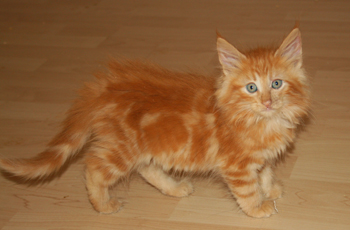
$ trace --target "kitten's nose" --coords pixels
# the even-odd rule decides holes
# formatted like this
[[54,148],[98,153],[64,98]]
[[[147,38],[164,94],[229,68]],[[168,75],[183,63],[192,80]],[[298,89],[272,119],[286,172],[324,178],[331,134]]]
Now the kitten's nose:
[[268,101],[264,101],[262,104],[266,106],[266,108],[270,109],[271,107],[272,101],[270,100],[266,100]]

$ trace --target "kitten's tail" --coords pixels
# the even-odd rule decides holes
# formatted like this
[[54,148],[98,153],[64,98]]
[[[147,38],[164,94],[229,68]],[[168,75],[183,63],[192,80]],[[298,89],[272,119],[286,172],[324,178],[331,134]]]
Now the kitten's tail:
[[37,179],[43,179],[57,172],[72,158],[81,150],[90,139],[91,136],[88,124],[84,123],[84,119],[78,119],[74,116],[68,116],[65,122],[63,130],[54,137],[48,145],[47,149],[36,156],[28,159],[0,159],[0,168],[5,172],[26,180]]

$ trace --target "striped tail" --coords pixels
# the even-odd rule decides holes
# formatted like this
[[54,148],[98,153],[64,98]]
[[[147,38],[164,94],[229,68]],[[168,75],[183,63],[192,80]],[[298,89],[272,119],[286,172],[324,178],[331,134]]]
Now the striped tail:
[[36,156],[28,159],[0,159],[0,169],[14,176],[20,177],[26,180],[37,179],[42,179],[54,174],[60,170],[63,166],[81,150],[90,138],[90,131],[83,128],[82,124],[68,125],[73,123],[67,119],[66,122],[65,129],[54,138],[49,144],[47,149]]

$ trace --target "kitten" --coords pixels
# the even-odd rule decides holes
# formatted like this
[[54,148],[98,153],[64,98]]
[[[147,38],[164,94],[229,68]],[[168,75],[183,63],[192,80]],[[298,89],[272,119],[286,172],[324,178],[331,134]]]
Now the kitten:
[[86,171],[86,186],[91,204],[100,213],[118,212],[122,204],[115,198],[109,196],[108,188],[135,170],[147,181],[166,195],[181,197],[187,196],[193,192],[193,185],[187,180],[177,181],[166,172],[212,172],[221,176],[227,184],[241,209],[248,215],[254,217],[268,217],[275,213],[274,201],[282,196],[282,186],[274,177],[273,168],[276,163],[294,141],[297,128],[307,116],[310,102],[307,79],[302,66],[302,51],[300,30],[295,27],[278,48],[258,48],[242,53],[220,36],[217,39],[217,50],[222,69],[221,77],[209,77],[192,74],[174,72],[149,64],[127,61],[110,63],[108,73],[97,75],[96,81],[87,84],[82,90],[80,96],[68,112],[62,131],[53,138],[45,151],[30,159],[0,159],[0,166],[4,172],[27,179],[40,179],[56,173],[84,148]]

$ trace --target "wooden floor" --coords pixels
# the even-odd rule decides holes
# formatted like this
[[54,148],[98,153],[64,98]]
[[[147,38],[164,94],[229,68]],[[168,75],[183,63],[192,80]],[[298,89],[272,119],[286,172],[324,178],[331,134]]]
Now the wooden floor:
[[100,215],[94,211],[88,201],[85,189],[81,162],[74,164],[59,178],[47,184],[32,186],[19,185],[0,176],[0,229],[81,229],[85,230],[96,229],[153,229],[180,230],[233,229],[249,230],[256,229],[333,229],[350,229],[350,12],[350,1],[342,0],[268,0],[264,1],[242,0],[233,1],[225,0],[130,1],[102,0],[0,0],[0,156],[5,157],[30,157],[43,150],[45,145],[58,130],[58,126],[75,95],[75,91],[84,81],[91,80],[94,72],[102,70],[110,57],[125,57],[151,60],[173,69],[186,70],[190,69],[209,74],[217,72],[218,60],[215,52],[216,30],[238,47],[246,47],[280,41],[293,27],[296,19],[300,20],[303,41],[304,63],[312,81],[313,89],[313,119],[299,139],[294,150],[278,170],[278,176],[284,180],[286,194],[277,203],[279,214],[266,219],[251,219],[240,211],[228,191],[220,180],[195,179],[196,190],[192,196],[180,199],[164,196],[136,175],[129,184],[122,184],[111,191],[126,203],[122,211],[112,215]]

